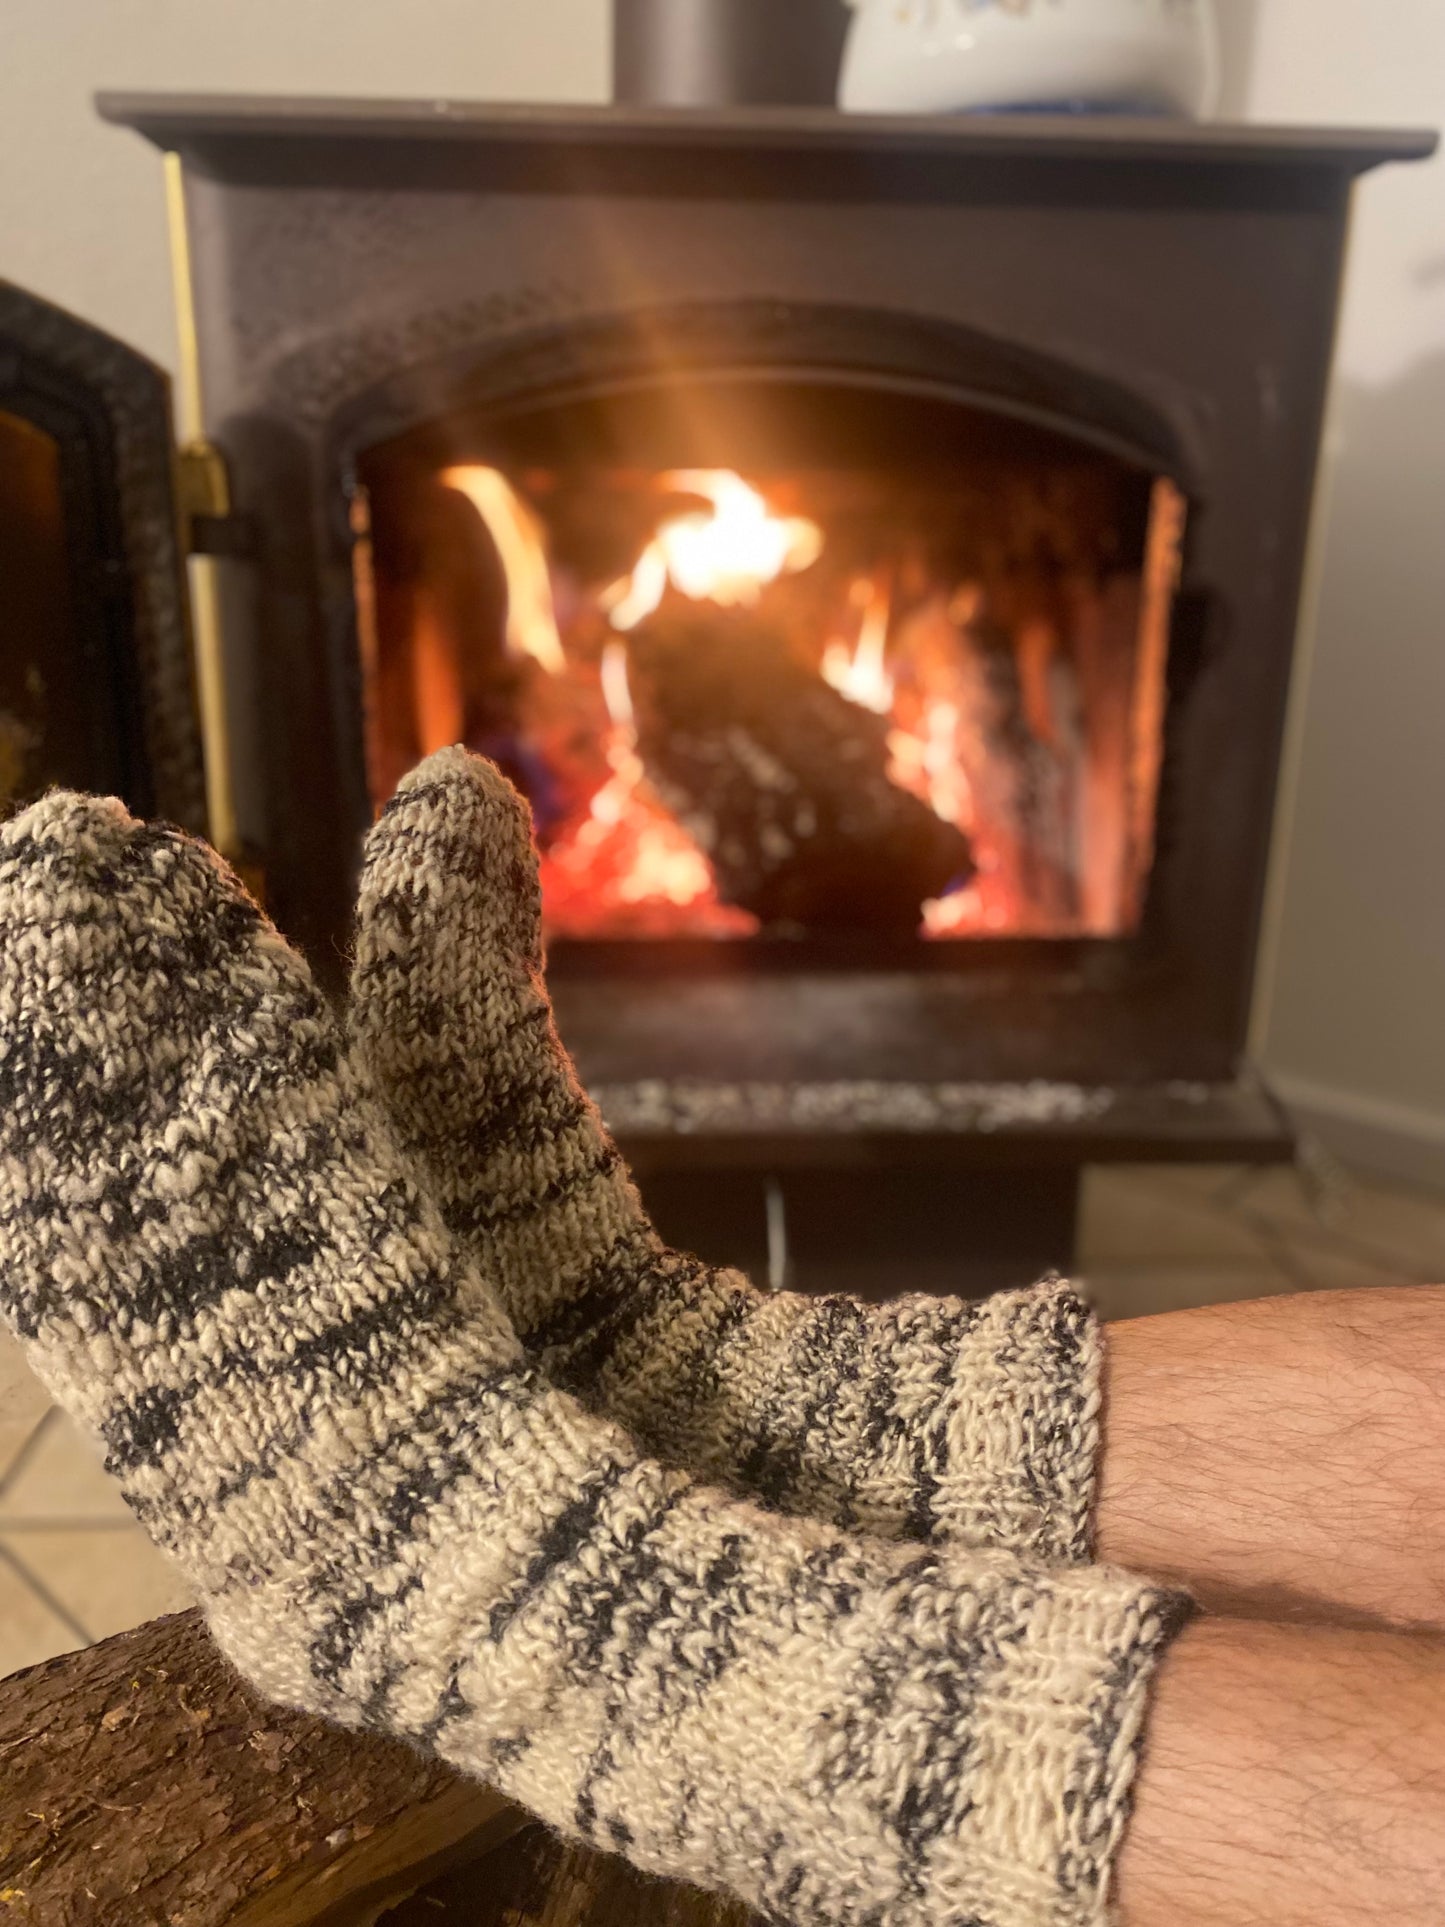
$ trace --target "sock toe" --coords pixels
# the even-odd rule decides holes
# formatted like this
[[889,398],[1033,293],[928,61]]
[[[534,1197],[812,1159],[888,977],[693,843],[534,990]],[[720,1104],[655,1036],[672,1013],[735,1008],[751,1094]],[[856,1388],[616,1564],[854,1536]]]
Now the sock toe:
[[38,1029],[75,1026],[75,1043],[97,1044],[103,1033],[134,1017],[135,987],[147,982],[151,995],[186,1000],[229,970],[237,947],[262,934],[281,946],[236,878],[209,847],[176,828],[138,823],[118,800],[55,790],[0,828],[0,994]]
[[366,954],[377,939],[405,946],[420,916],[432,926],[445,926],[458,942],[486,945],[535,968],[541,961],[540,883],[529,807],[495,765],[457,745],[429,756],[405,777],[367,840],[361,887],[358,968],[364,973],[374,960]]
[[474,827],[490,847],[500,847],[513,857],[531,854],[532,830],[530,811],[525,799],[494,764],[458,744],[429,755],[402,779],[391,802],[382,811],[382,825],[392,818],[417,818],[420,806],[442,805],[449,821],[457,827]]
[[0,862],[53,854],[61,858],[98,860],[122,846],[131,834],[141,827],[118,798],[95,796],[57,788],[0,826]]
[[[0,1280],[0,1303],[25,1332],[37,1330],[45,1307],[59,1308],[71,1273],[88,1281],[105,1269],[105,1241],[122,1226],[135,1233],[133,1190],[159,1167],[180,1160],[188,1110],[223,1116],[242,1084],[276,1082],[256,1016],[281,1010],[294,1059],[308,1067],[335,1054],[334,1028],[307,971],[211,850],[180,831],[137,824],[115,800],[53,793],[0,829],[0,1223],[43,1202],[57,1241],[51,1250],[15,1231],[17,1244],[34,1262],[29,1306],[17,1272]],[[66,1241],[80,1240],[73,1264],[65,1258]]]

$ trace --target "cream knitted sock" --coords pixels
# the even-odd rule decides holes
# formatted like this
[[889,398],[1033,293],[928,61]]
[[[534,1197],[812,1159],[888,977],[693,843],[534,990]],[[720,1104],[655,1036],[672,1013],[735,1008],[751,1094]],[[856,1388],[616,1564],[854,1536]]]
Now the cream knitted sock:
[[862,1527],[881,1536],[998,1545],[1054,1562],[1087,1559],[1099,1431],[1101,1360],[1097,1321],[1072,1288],[1057,1280],[971,1305],[913,1294],[878,1309],[849,1300],[757,1291],[744,1276],[667,1251],[653,1232],[626,1170],[556,1036],[542,974],[538,875],[526,805],[492,766],[458,748],[437,753],[409,775],[367,842],[353,980],[352,1026],[399,1138],[418,1161],[449,1225],[496,1284],[524,1344],[551,1376],[621,1422],[667,1461],[750,1493],[785,1511]]
[[342,1722],[399,1732],[490,1781],[567,1832],[626,1852],[640,1867],[729,1889],[778,1918],[838,1927],[1030,1927],[1103,1922],[1155,1658],[1182,1609],[1178,1598],[1105,1568],[1048,1571],[1001,1553],[886,1545],[761,1512],[642,1457],[619,1428],[588,1415],[528,1365],[492,1290],[418,1190],[307,972],[209,853],[176,833],[135,826],[118,804],[54,794],[0,830],[0,1305],[55,1395],[101,1437],[132,1507],[198,1586],[220,1646],[263,1693]]

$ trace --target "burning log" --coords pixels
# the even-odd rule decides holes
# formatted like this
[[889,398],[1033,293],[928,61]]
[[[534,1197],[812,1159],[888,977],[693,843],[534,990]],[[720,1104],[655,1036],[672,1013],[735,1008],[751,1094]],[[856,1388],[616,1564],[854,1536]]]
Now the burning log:
[[999,883],[1007,888],[1015,921],[1054,929],[1070,927],[1078,916],[1073,844],[1073,799],[1076,725],[1061,686],[1072,688],[1072,666],[1058,659],[1060,645],[1056,632],[1043,621],[1022,624],[1013,636],[985,617],[959,630],[956,644],[962,679],[971,692],[963,710],[971,724],[960,743],[960,757],[983,815],[989,818]]
[[757,916],[764,926],[912,934],[920,923],[923,903],[966,880],[973,868],[968,839],[889,777],[888,721],[842,696],[789,650],[785,638],[748,611],[704,608],[671,600],[633,632],[629,645],[637,703],[637,748],[652,787],[709,856],[724,900]]

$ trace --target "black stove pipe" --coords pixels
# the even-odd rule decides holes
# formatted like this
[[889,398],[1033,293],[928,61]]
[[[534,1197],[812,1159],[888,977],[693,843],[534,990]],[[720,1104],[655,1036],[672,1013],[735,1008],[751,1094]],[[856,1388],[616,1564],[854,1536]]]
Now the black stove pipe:
[[834,106],[849,15],[846,0],[614,0],[614,97],[618,103],[694,107],[765,105]]

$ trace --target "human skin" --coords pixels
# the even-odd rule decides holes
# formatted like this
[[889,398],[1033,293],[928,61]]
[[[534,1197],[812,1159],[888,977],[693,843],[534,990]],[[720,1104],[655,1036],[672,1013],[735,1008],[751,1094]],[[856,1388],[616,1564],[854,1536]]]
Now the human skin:
[[1437,1927],[1445,1913],[1445,1353],[1445,1287],[1293,1296],[1132,1321],[1107,1328],[1106,1431],[1096,1521],[1099,1556],[1187,1584],[1207,1609],[1172,1645],[1157,1678],[1133,1818],[1119,1864],[1116,1897],[1124,1927]]
[[1166,1657],[1157,1679],[1132,1821],[1119,1859],[1114,1896],[1122,1927],[1382,1927],[1439,1927],[1445,1894],[1445,1642],[1436,1637],[1323,1625],[1289,1625],[1205,1617],[1184,1630]]
[[[1096,1514],[1097,1555],[1106,1561],[1182,1583],[1212,1612],[1290,1623],[1312,1621],[1445,1631],[1445,1286],[1295,1295],[1164,1315],[1106,1326],[1105,1425]],[[1437,1743],[1445,1757],[1445,1725]]]

